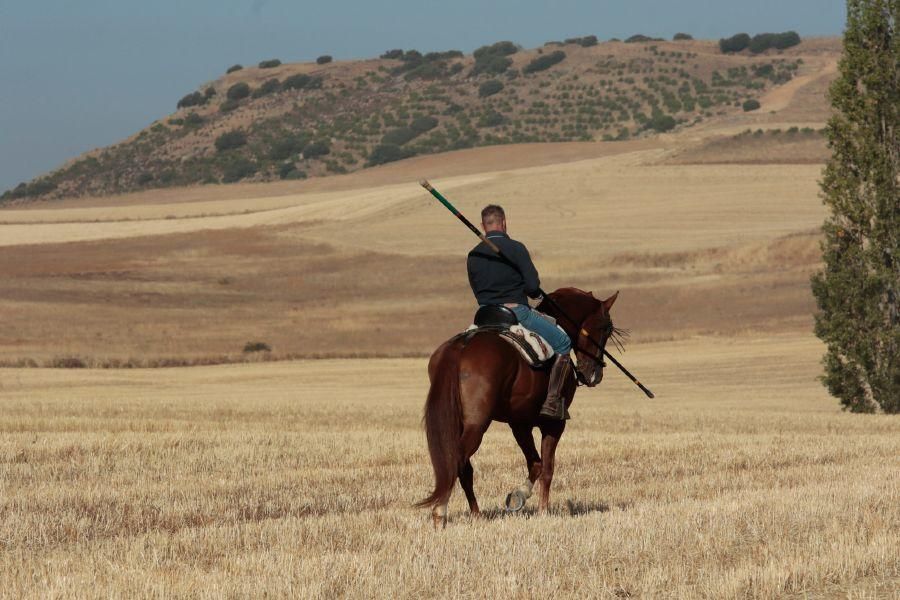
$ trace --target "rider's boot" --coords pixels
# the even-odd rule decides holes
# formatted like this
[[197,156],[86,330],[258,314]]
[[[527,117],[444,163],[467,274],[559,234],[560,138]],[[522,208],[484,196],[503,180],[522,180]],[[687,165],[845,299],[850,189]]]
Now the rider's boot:
[[540,415],[548,418],[560,420],[565,420],[570,418],[568,411],[565,407],[565,399],[562,394],[563,388],[568,379],[572,369],[572,363],[569,355],[567,354],[558,357],[551,370],[548,391],[546,399],[540,411]]

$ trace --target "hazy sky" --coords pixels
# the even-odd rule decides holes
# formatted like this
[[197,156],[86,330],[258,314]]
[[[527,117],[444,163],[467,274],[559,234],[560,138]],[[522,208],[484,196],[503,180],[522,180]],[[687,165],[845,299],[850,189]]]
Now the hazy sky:
[[0,0],[0,191],[49,170],[81,152],[115,142],[174,110],[178,98],[220,75],[232,63],[251,65],[268,58],[302,62],[327,53],[338,59],[373,57],[390,48],[415,48],[421,50],[459,49],[468,53],[482,44],[508,39],[529,48],[560,38],[594,34],[602,40],[639,33],[667,38],[680,30],[701,38],[719,38],[732,33],[795,30],[802,35],[837,35],[844,24],[844,0],[402,0],[389,2],[336,0],[303,1],[279,0]]

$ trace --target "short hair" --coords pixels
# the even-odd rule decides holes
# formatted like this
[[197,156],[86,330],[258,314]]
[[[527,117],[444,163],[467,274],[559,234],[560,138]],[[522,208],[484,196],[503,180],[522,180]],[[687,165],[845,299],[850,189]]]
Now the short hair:
[[482,209],[481,214],[481,219],[483,224],[498,224],[505,219],[505,213],[503,208],[498,205],[491,204]]

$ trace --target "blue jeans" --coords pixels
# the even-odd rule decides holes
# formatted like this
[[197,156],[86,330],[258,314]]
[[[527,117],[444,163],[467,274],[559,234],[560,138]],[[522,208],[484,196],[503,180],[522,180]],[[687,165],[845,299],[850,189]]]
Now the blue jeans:
[[546,340],[552,347],[557,354],[565,355],[570,352],[572,345],[568,335],[546,318],[526,305],[517,305],[510,308],[515,314],[520,324],[527,329],[536,333]]

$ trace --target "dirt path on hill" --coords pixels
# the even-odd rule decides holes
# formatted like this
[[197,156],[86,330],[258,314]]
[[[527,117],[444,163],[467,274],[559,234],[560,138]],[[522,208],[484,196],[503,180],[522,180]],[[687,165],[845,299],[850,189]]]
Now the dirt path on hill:
[[823,78],[834,74],[837,70],[838,59],[829,59],[819,71],[805,75],[796,77],[789,82],[781,86],[775,88],[763,96],[760,100],[761,107],[760,112],[777,112],[783,110],[791,104],[796,94],[803,88]]

